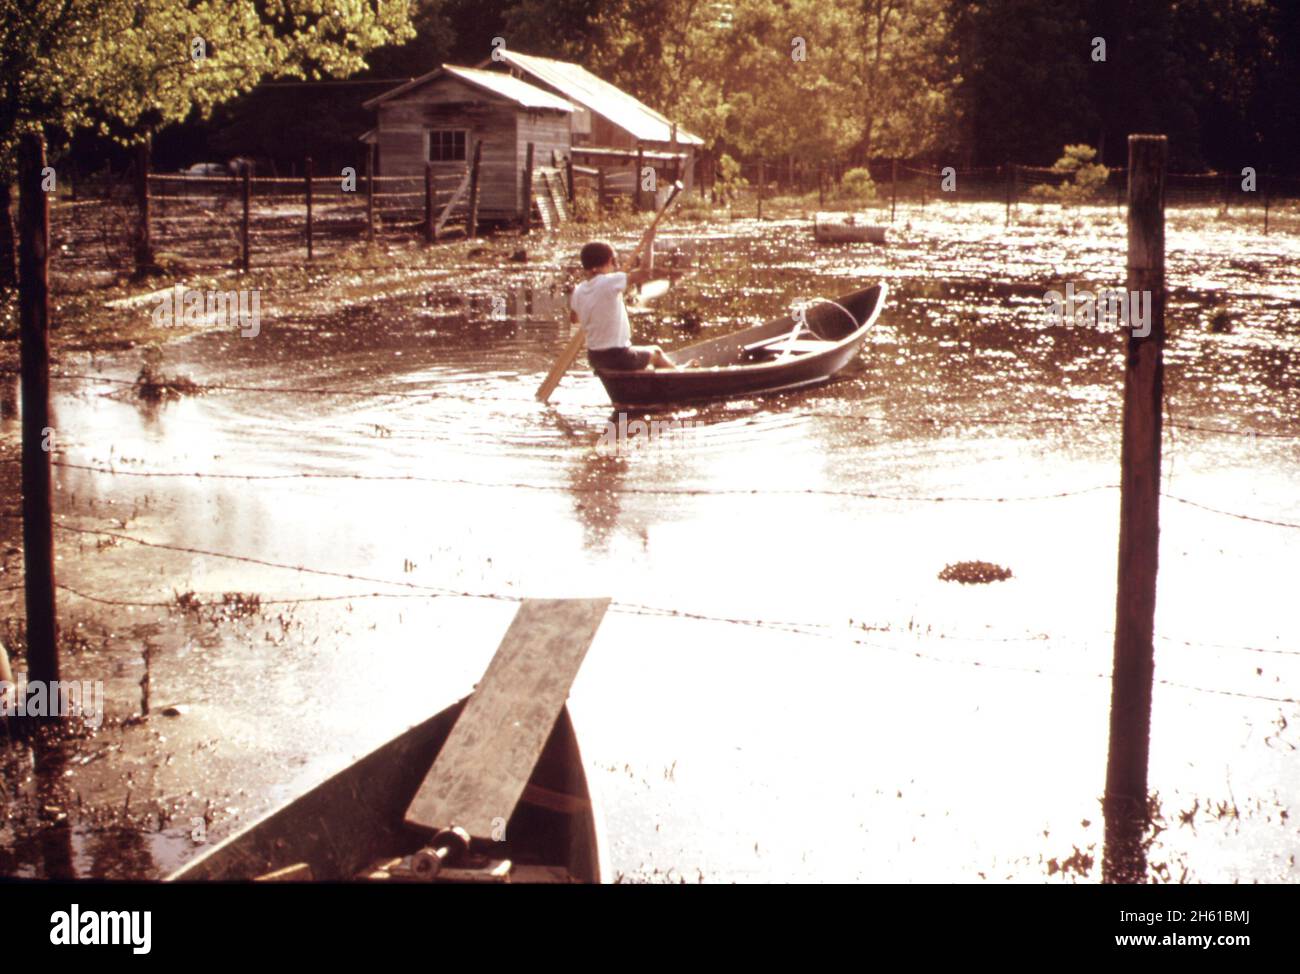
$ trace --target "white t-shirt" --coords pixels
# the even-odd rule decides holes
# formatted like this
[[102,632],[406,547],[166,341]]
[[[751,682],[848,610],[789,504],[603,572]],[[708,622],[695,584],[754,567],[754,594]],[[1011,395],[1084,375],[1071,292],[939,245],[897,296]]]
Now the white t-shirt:
[[631,343],[630,325],[622,295],[627,286],[627,273],[612,272],[597,275],[582,282],[574,289],[570,304],[586,333],[587,349],[596,350],[630,347]]

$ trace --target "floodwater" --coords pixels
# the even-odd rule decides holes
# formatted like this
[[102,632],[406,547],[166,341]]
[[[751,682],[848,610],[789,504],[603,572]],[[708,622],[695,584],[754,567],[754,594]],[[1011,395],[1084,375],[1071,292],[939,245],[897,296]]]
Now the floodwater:
[[[223,328],[168,345],[163,370],[220,389],[148,405],[123,392],[142,364],[139,351],[66,361],[56,386],[58,558],[67,676],[107,681],[109,723],[58,760],[9,749],[0,874],[157,876],[472,688],[522,597],[611,596],[614,601],[570,697],[591,784],[603,804],[612,871],[629,881],[1098,881],[1118,526],[1118,439],[1124,335],[1105,324],[1043,320],[1046,290],[1123,288],[1124,230],[1111,210],[1087,211],[1076,226],[1051,214],[1004,229],[1000,207],[967,206],[953,219],[899,221],[889,246],[811,247],[806,223],[740,221],[664,231],[659,248],[691,272],[633,323],[638,339],[676,347],[692,340],[679,324],[699,316],[706,336],[788,312],[794,301],[888,281],[891,299],[858,365],[832,384],[797,394],[675,410],[672,435],[613,455],[600,442],[612,413],[598,380],[576,367],[545,409],[531,395],[565,339],[563,286],[573,262],[568,243],[527,264],[402,280],[375,300],[340,311],[281,310],[266,290],[256,339]],[[1299,880],[1300,650],[1295,593],[1300,551],[1300,375],[1300,241],[1212,224],[1211,212],[1178,212],[1170,217],[1166,427],[1151,784],[1163,826],[1150,851],[1154,879],[1216,882]],[[1012,570],[1008,580],[967,586],[937,578],[947,564],[980,559]],[[122,726],[141,707],[147,656],[150,721]],[[11,387],[0,432],[17,437]],[[3,616],[21,612],[13,592],[0,594]],[[225,605],[185,610],[186,594]]]

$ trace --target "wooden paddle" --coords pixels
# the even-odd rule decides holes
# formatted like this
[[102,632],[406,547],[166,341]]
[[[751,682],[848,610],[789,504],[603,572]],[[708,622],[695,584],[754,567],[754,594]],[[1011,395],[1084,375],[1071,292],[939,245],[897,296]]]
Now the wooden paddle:
[[[571,366],[584,345],[585,339],[584,331],[580,326],[575,332],[537,391],[536,398],[543,403],[547,402],[563,376]],[[626,266],[630,268],[635,266],[647,247],[660,221],[684,188],[683,182],[677,181],[672,187],[663,205],[655,215],[652,222],[643,235]]]

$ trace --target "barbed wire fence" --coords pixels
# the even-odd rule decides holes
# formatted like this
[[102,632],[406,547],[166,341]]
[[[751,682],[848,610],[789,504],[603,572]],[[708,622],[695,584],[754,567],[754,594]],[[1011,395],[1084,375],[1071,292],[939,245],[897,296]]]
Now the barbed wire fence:
[[73,196],[55,199],[51,217],[61,259],[73,268],[128,265],[145,231],[159,257],[178,260],[191,270],[297,266],[316,255],[337,256],[375,239],[436,239],[445,226],[469,232],[471,202],[465,197],[470,175],[469,166],[430,172],[426,177],[359,174],[316,175],[307,160],[301,177],[254,177],[148,173],[146,216],[134,173],[104,173],[75,182]]
[[[489,482],[456,477],[434,478],[414,475],[322,474],[304,473],[265,475],[197,470],[125,470],[105,464],[85,464],[50,458],[51,466],[105,477],[325,481],[337,480],[397,482],[406,481],[430,482],[476,489],[572,491],[590,490],[605,493],[669,495],[805,495],[811,497],[832,496],[895,504],[1015,504],[1048,502],[1086,494],[1119,490],[1119,483],[1105,483],[1070,490],[1000,496],[981,496],[955,493],[914,495],[845,489],[679,488],[595,485],[583,486],[523,482]],[[53,529],[65,535],[106,537],[143,547],[162,549],[313,576],[362,583],[391,591],[369,591],[353,595],[321,594],[267,602],[320,602],[351,598],[407,597],[432,598],[457,597],[515,601],[522,597],[513,593],[461,590],[314,566],[279,562],[243,553],[156,542],[121,531],[75,525],[64,517],[53,519]],[[817,623],[720,616],[630,602],[615,602],[619,611],[803,632],[827,633],[829,628]],[[258,387],[216,383],[194,390],[209,393],[255,391],[268,394],[379,397],[397,395],[432,399],[457,396],[444,390],[422,393],[395,393],[390,390],[274,387]],[[1300,530],[1300,523],[1253,513],[1228,510],[1163,490],[1162,498],[1212,514],[1284,530]],[[59,590],[105,605],[168,608],[180,607],[176,600],[121,600],[57,583]],[[1225,429],[1170,422],[1170,429],[1182,428],[1213,434],[1300,438],[1271,431]],[[134,385],[129,380],[56,372],[49,377],[61,381],[117,383],[126,386]],[[1208,687],[1189,687],[1194,690],[1295,704],[1295,699],[1244,694]],[[344,226],[355,227],[355,202],[340,199],[341,214],[338,221]],[[409,198],[416,191],[394,192],[394,212],[410,212]],[[1226,649],[1300,655],[1300,649],[1221,646]],[[1006,424],[1005,418],[963,416],[960,425]],[[228,199],[214,203],[210,184],[204,187],[203,206],[230,208]],[[1075,417],[1026,417],[1021,422],[1076,422]],[[5,510],[0,517],[20,520],[21,513]],[[161,209],[172,204],[165,194],[157,198]],[[869,420],[886,418],[864,415],[837,418]],[[964,661],[976,665],[997,665],[993,660]],[[300,182],[299,180],[272,181],[268,187]],[[177,219],[181,227],[192,216],[182,213]],[[292,227],[279,229],[282,234],[296,235]],[[1169,636],[1171,640],[1191,645],[1195,642]],[[920,175],[933,179],[934,172],[923,170]],[[227,188],[230,182],[217,176],[217,181]],[[0,591],[13,592],[20,588],[15,586]],[[273,200],[276,193],[268,191],[266,197]],[[925,655],[908,648],[910,655]],[[1197,192],[1208,192],[1203,183]],[[160,220],[172,219],[163,212]]]
[[[916,213],[940,215],[946,205],[966,203],[1002,204],[1007,224],[1017,221],[1026,206],[1113,207],[1118,217],[1123,211],[1128,174],[1124,167],[1107,168],[1105,182],[1086,196],[1062,198],[1074,175],[1049,167],[1009,163],[999,166],[971,167],[914,164],[896,160],[873,161],[869,166],[806,165],[755,160],[740,165],[740,179],[728,200],[737,211],[752,209],[761,218],[765,202],[794,197],[832,209],[861,208],[887,211],[891,219]],[[1265,234],[1278,229],[1279,210],[1293,218],[1300,198],[1300,177],[1262,172],[1211,172],[1201,173],[1166,173],[1166,206],[1214,209],[1222,216],[1234,215],[1259,227]],[[855,196],[843,179],[854,167],[867,169],[873,188],[866,196]]]
[[[321,473],[251,474],[202,470],[126,469],[104,464],[53,459],[52,467],[114,478],[257,481],[430,483],[470,489],[524,490],[567,493],[587,491],[625,495],[684,496],[828,496],[903,505],[979,504],[1000,505],[1047,502],[1119,490],[1119,483],[1107,483],[1061,491],[994,496],[959,493],[917,494],[847,489],[795,488],[643,487],[479,480],[461,477],[434,477],[411,474]],[[69,523],[57,518],[54,530],[66,536],[110,538],[118,542],[322,578],[356,582],[380,588],[346,594],[320,594],[257,600],[262,605],[293,605],[379,598],[468,598],[517,603],[523,596],[509,592],[468,590],[267,559],[239,553],[154,541],[124,531]],[[944,663],[1045,672],[1040,668],[1015,667],[987,657],[972,659],[925,652],[913,646],[862,639],[849,630],[809,621],[737,617],[616,600],[612,608],[626,613],[786,631],[796,634],[842,639],[871,648]],[[222,594],[207,602],[193,595],[183,602],[175,596],[169,599],[119,599],[58,582],[59,590],[80,599],[108,606],[178,611],[221,606]],[[382,390],[247,386],[221,383],[195,389],[206,394],[253,392],[275,394],[381,398],[394,393]],[[1288,530],[1300,530],[1300,523],[1217,507],[1164,490],[1163,499],[1215,515]],[[993,417],[964,416],[950,420],[954,426],[1089,422],[1117,427],[1120,420],[1061,416],[1019,418],[1013,421]],[[1164,642],[1245,652],[1300,656],[1300,648],[1201,643],[1180,635],[1160,636]],[[1159,680],[1163,684],[1198,692],[1293,704],[1300,700]],[[1285,437],[1300,440],[1300,435],[1172,423],[1168,426],[1216,435]],[[52,379],[70,382],[96,382],[130,387],[130,380],[71,373],[55,373]],[[843,421],[883,421],[889,418],[871,414],[826,414]],[[979,637],[977,641],[1010,642],[1051,638],[1044,636]],[[397,394],[421,399],[460,398],[441,391]],[[939,633],[943,639],[963,640],[962,633]],[[18,511],[3,511],[0,518],[21,519]],[[1098,629],[1096,638],[1108,638],[1114,632]],[[1105,680],[1110,676],[1100,672],[1085,675]],[[17,584],[0,593],[21,591]],[[18,464],[18,458],[8,458],[6,464]]]

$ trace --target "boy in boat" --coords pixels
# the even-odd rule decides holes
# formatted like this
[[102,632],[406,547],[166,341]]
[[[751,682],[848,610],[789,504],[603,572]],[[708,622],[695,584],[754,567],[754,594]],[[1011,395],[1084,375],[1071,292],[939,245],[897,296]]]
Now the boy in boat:
[[595,371],[634,371],[648,368],[677,369],[658,346],[632,346],[629,321],[623,297],[625,289],[649,280],[649,269],[641,267],[625,272],[619,270],[617,254],[611,245],[602,241],[592,241],[583,246],[579,257],[588,277],[575,288],[571,297],[571,321],[585,329],[588,360]]

